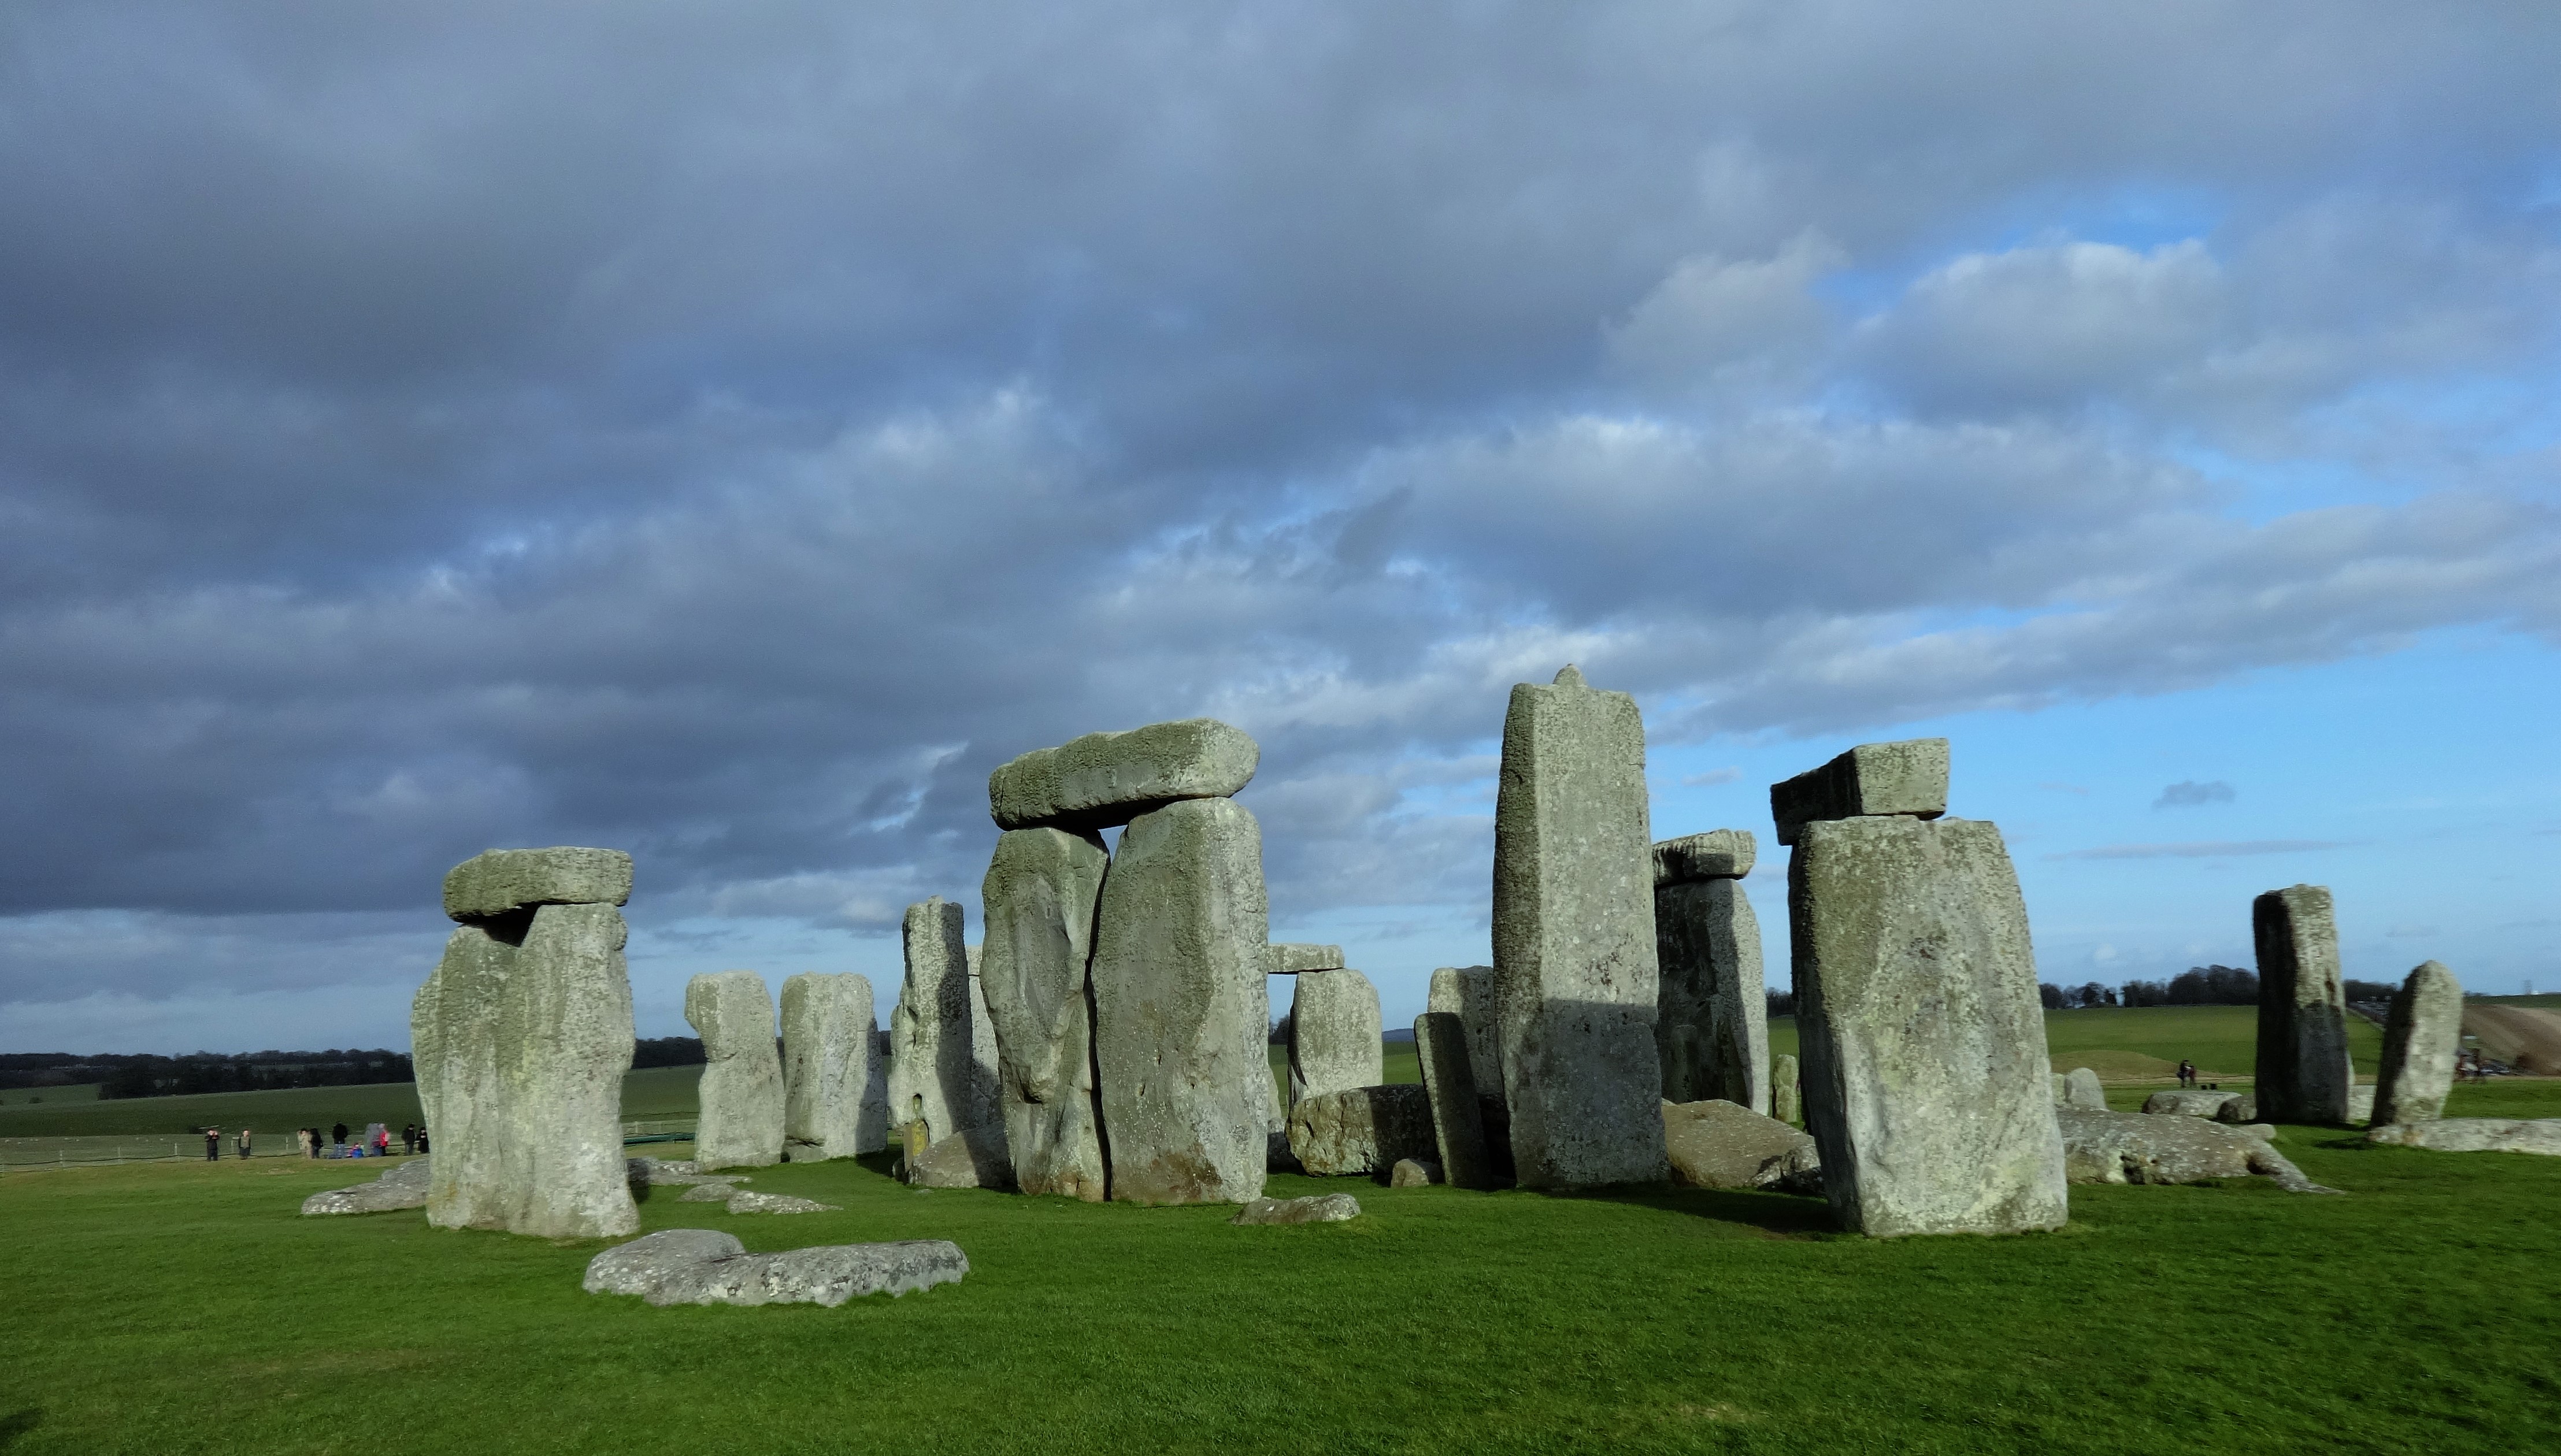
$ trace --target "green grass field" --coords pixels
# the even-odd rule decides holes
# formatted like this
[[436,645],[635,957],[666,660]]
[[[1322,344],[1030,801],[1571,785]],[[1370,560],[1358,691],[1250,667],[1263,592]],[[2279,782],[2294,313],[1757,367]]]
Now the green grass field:
[[29,1088],[14,1088],[0,1089],[0,1107],[20,1106],[36,1104],[73,1103],[96,1100],[100,1083],[82,1083],[69,1085]]
[[[303,1220],[297,1202],[352,1171],[295,1162],[150,1165],[0,1177],[10,1272],[0,1311],[0,1449],[34,1453],[623,1451],[1221,1452],[2406,1451],[2546,1449],[2561,1342],[2561,1159],[2367,1148],[2337,1132],[2288,1128],[2280,1145],[2342,1198],[2289,1196],[2252,1179],[2220,1187],[2075,1189],[2072,1225],[2058,1234],[1871,1241],[1827,1232],[1820,1201],[1762,1194],[1654,1193],[1605,1199],[1379,1188],[1360,1180],[1274,1179],[1277,1195],[1354,1188],[1367,1213],[1348,1225],[1239,1229],[1224,1209],[1149,1210],[901,1187],[872,1163],[763,1169],[754,1187],[840,1203],[843,1213],[762,1219],[654,1194],[645,1225],[730,1227],[754,1248],[914,1237],[953,1238],[973,1264],[963,1284],[840,1307],[657,1308],[578,1288],[596,1244],[429,1230],[419,1213]],[[2561,1082],[2461,1087],[2452,1111],[2561,1114]]]

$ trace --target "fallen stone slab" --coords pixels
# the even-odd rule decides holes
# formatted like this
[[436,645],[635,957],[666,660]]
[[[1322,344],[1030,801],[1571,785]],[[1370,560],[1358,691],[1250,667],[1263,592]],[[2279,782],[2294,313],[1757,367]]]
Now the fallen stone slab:
[[2254,1092],[2262,1113],[2272,1121],[2341,1125],[2352,1119],[2351,1089],[2356,1085],[2347,1042],[2345,1006],[2332,898],[2327,888],[2299,885],[2259,895],[2253,902],[2253,928],[2260,989]]
[[1676,885],[1719,879],[1742,879],[1750,874],[1757,860],[1757,839],[1751,831],[1726,828],[1655,842],[1650,849],[1655,889],[1660,890]]
[[1707,1099],[1685,1103],[1662,1103],[1667,1155],[1675,1183],[1706,1189],[1771,1189],[1821,1196],[1820,1159],[1811,1135],[1726,1099]]
[[1400,1159],[1437,1160],[1438,1146],[1427,1089],[1419,1083],[1348,1088],[1303,1099],[1290,1111],[1288,1148],[1307,1174],[1318,1176],[1367,1174],[1389,1169]]
[[2154,1092],[2147,1097],[2140,1110],[2146,1114],[2163,1114],[2184,1115],[2212,1120],[2218,1119],[2227,1108],[2248,1100],[2243,1094],[2223,1091],[2165,1090]]
[[1017,1186],[1004,1128],[995,1124],[961,1130],[936,1141],[911,1161],[908,1171],[908,1183],[920,1188],[1014,1190]]
[[1250,782],[1259,764],[1259,745],[1242,730],[1210,718],[1152,725],[1131,730],[1086,734],[1062,745],[1028,752],[997,768],[988,779],[991,813],[999,828],[1009,830],[1036,827],[1093,830],[1126,824],[1135,817],[1176,801],[1232,796]]
[[1344,957],[1340,945],[1305,943],[1273,943],[1267,947],[1267,973],[1279,975],[1291,975],[1340,969],[1344,968]]
[[448,917],[466,922],[492,918],[542,904],[594,903],[619,906],[628,902],[632,882],[632,859],[625,851],[558,846],[544,849],[490,850],[448,871],[443,886],[443,904]]
[[427,1202],[431,1175],[430,1157],[419,1157],[395,1167],[370,1183],[314,1194],[305,1200],[300,1208],[303,1215],[355,1214],[423,1208]]
[[2291,1193],[2338,1193],[2312,1182],[2264,1139],[2245,1131],[2188,1115],[2126,1113],[2066,1107],[2055,1113],[2064,1140],[2066,1175],[2073,1184],[2181,1184],[2248,1175],[2262,1175]]
[[1899,814],[1929,820],[1946,812],[1950,778],[1950,740],[1943,737],[1860,744],[1818,767],[1772,785],[1770,793],[1779,844],[1794,846],[1803,825],[1810,822]]
[[854,1298],[883,1292],[895,1296],[960,1280],[968,1270],[967,1258],[952,1242],[937,1240],[820,1246],[751,1255],[733,1234],[711,1229],[667,1229],[598,1253],[586,1270],[584,1287],[588,1292],[636,1295],[653,1305],[812,1303],[835,1308]]
[[1356,1199],[1347,1193],[1279,1200],[1260,1196],[1252,1201],[1230,1221],[1234,1224],[1291,1224],[1342,1221],[1359,1216],[1361,1211]]
[[2516,1120],[2472,1118],[2438,1119],[2419,1122],[2387,1124],[2369,1129],[2367,1142],[2451,1152],[2504,1152],[2561,1156],[2561,1119]]
[[2093,1110],[2108,1110],[2104,1089],[2095,1070],[2083,1066],[2057,1076],[2056,1105]]
[[1430,1161],[1408,1158],[1399,1160],[1392,1169],[1389,1184],[1394,1188],[1428,1187],[1441,1184],[1445,1181],[1441,1165]]
[[828,1205],[800,1197],[745,1191],[736,1191],[727,1199],[727,1210],[733,1213],[798,1213],[841,1211],[839,1206]]
[[678,1202],[697,1203],[725,1203],[739,1191],[722,1182],[703,1181],[679,1196]]
[[688,1160],[660,1160],[644,1156],[626,1159],[626,1180],[633,1186],[691,1186],[705,1184],[730,1184],[753,1181],[744,1175],[726,1174],[715,1175],[702,1173],[695,1162]]

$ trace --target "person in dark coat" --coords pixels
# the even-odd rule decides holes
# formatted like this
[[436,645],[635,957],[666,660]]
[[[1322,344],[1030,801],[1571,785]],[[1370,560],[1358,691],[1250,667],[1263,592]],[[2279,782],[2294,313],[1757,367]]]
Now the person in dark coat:
[[340,1122],[333,1125],[331,1132],[331,1139],[333,1148],[341,1148],[345,1145],[349,1127],[345,1123]]
[[219,1162],[221,1135],[218,1127],[208,1127],[205,1131],[207,1160]]

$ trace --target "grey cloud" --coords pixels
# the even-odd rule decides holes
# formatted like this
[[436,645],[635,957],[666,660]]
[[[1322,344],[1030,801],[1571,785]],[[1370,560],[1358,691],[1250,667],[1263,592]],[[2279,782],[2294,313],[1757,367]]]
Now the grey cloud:
[[2164,787],[2152,805],[2154,809],[2203,806],[2211,804],[2235,802],[2237,796],[2233,786],[2223,781],[2204,781],[2184,780]]

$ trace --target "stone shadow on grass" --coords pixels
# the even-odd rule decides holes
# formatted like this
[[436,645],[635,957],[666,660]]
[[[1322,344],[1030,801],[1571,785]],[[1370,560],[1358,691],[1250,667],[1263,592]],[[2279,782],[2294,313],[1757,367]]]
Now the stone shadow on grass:
[[40,1407],[29,1406],[0,1416],[0,1449],[14,1446],[24,1437],[33,1432],[42,1423],[43,1412]]
[[1773,1236],[1803,1237],[1840,1232],[1825,1199],[1743,1190],[1706,1190],[1663,1185],[1630,1187],[1547,1195],[1551,1197],[1612,1202],[1756,1227]]

